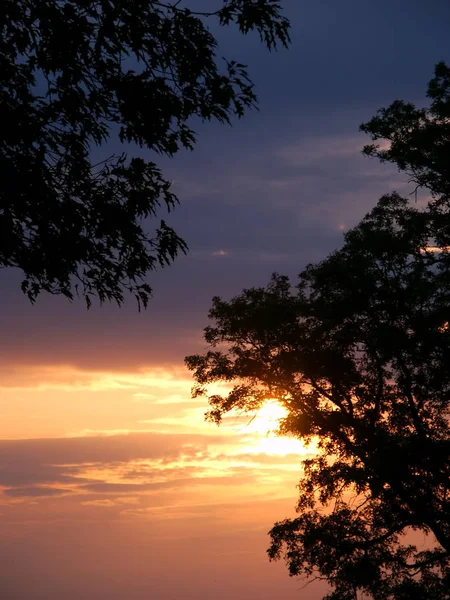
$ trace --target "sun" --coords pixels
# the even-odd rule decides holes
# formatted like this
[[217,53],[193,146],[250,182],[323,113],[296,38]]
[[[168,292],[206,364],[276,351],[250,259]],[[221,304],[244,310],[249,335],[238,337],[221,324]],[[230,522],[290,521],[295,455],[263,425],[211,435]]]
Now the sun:
[[246,425],[240,428],[241,433],[249,434],[249,439],[252,443],[250,452],[284,456],[290,454],[309,454],[315,451],[311,444],[307,448],[301,440],[292,437],[276,435],[280,420],[287,416],[287,412],[285,408],[275,400],[268,400],[266,404],[248,421]]
[[248,432],[264,434],[273,433],[278,429],[280,420],[287,416],[287,410],[276,400],[268,400],[254,415],[248,425]]

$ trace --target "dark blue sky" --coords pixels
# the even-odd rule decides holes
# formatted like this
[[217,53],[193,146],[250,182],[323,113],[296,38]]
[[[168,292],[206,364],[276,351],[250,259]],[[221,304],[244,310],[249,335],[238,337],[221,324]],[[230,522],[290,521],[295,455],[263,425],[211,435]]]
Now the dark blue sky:
[[423,103],[426,84],[438,60],[449,60],[450,4],[444,0],[285,0],[286,11],[292,22],[292,48],[269,54],[255,36],[242,37],[226,28],[219,32],[223,54],[247,63],[260,99],[260,112],[253,111],[229,127],[216,124],[198,125],[198,144],[194,152],[181,152],[175,159],[156,158],[173,182],[182,204],[167,220],[190,245],[190,254],[149,279],[156,292],[147,312],[139,314],[131,298],[120,310],[113,306],[94,307],[88,314],[82,301],[71,304],[60,298],[41,297],[32,307],[18,289],[19,274],[4,271],[0,277],[2,290],[0,318],[2,363],[72,363],[88,368],[122,368],[165,363],[181,363],[184,355],[201,348],[201,329],[206,323],[206,315],[212,295],[231,296],[245,286],[265,284],[273,270],[295,275],[307,262],[320,259],[342,242],[342,231],[358,221],[377,200],[380,195],[391,190],[410,191],[396,172],[360,155],[366,137],[358,133],[360,123],[397,98]]

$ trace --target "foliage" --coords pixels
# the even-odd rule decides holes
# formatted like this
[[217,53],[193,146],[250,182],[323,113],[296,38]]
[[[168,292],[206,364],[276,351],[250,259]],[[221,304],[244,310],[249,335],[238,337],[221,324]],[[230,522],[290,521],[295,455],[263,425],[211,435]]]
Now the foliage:
[[139,303],[146,305],[152,290],[143,278],[151,269],[170,263],[180,251],[186,252],[186,244],[163,220],[152,238],[146,232],[145,219],[155,216],[161,205],[171,210],[178,201],[155,163],[137,157],[113,156],[95,164],[91,153],[117,133],[120,141],[171,156],[181,148],[192,149],[196,141],[191,119],[228,121],[256,104],[256,97],[245,66],[233,60],[217,60],[217,43],[206,24],[212,18],[222,26],[235,25],[243,35],[255,29],[269,50],[289,43],[288,22],[276,0],[231,0],[218,2],[212,12],[194,13],[185,2],[162,2],[155,0],[3,0],[0,10],[0,102],[2,121],[0,140],[0,168],[3,176],[0,194],[0,266],[21,268],[26,276],[21,288],[33,302],[42,290],[71,298],[79,289],[89,305],[93,295],[122,303],[125,289],[135,294]]
[[[319,453],[304,462],[296,518],[277,522],[271,532],[270,559],[285,558],[291,574],[322,578],[330,584],[329,600],[345,600],[368,597],[378,600],[450,599],[450,215],[444,189],[450,184],[439,161],[441,146],[435,148],[436,160],[432,160],[432,148],[426,145],[422,159],[397,142],[407,128],[401,119],[395,120],[388,109],[369,126],[376,137],[393,141],[388,159],[413,172],[419,184],[433,183],[433,200],[421,210],[394,192],[381,198],[375,208],[353,229],[346,234],[344,246],[317,265],[309,265],[299,276],[298,286],[292,288],[288,278],[275,274],[267,287],[248,289],[228,302],[216,297],[209,315],[215,325],[205,328],[205,338],[211,348],[206,354],[187,357],[186,362],[197,382],[193,395],[208,394],[208,383],[224,380],[234,387],[227,396],[211,396],[208,417],[217,423],[231,409],[254,411],[268,398],[277,398],[287,411],[279,432],[309,441],[318,439]],[[437,98],[445,98],[450,84],[449,77],[433,88]],[[432,118],[443,119],[442,142],[447,138],[443,104]],[[408,135],[414,138],[413,123]],[[415,543],[419,536],[426,544]]]
[[[360,129],[371,136],[374,143],[366,145],[363,152],[367,155],[379,158],[383,162],[395,163],[400,171],[406,171],[418,187],[425,187],[437,198],[450,199],[450,164],[448,158],[450,151],[450,69],[444,62],[436,64],[434,78],[429,82],[427,96],[432,100],[428,108],[418,108],[412,103],[397,100],[387,108],[382,109],[368,122],[362,125]],[[377,144],[381,139],[385,144]]]

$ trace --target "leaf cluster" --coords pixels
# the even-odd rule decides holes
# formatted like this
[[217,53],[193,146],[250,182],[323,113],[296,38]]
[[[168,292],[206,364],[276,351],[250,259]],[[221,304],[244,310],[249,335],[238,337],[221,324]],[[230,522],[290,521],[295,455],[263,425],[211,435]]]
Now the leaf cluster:
[[234,0],[217,3],[218,8],[208,13],[194,13],[185,2],[161,2],[154,0],[3,0],[0,11],[0,102],[2,123],[0,137],[0,167],[3,177],[0,192],[0,266],[20,268],[26,276],[21,288],[33,302],[42,290],[71,298],[78,290],[90,305],[92,295],[121,303],[127,289],[145,306],[152,291],[144,277],[155,268],[169,263],[188,246],[163,220],[152,236],[147,233],[149,220],[154,219],[161,207],[171,211],[178,201],[155,162],[122,154],[96,162],[92,155],[114,135],[122,142],[171,156],[181,148],[193,149],[196,139],[192,119],[228,121],[256,104],[256,97],[245,65],[217,57],[217,42],[206,24],[212,18],[222,26],[235,25],[241,33],[256,30],[269,49],[289,44],[288,21],[282,14],[280,4],[271,0]]

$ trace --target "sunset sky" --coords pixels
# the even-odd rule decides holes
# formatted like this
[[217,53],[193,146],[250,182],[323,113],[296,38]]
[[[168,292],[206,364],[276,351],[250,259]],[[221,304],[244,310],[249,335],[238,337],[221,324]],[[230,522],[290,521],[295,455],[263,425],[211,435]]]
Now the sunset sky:
[[[182,152],[173,160],[157,158],[183,203],[166,219],[189,244],[190,254],[150,278],[156,293],[146,312],[139,313],[131,298],[122,308],[94,305],[88,313],[82,301],[71,304],[62,298],[41,296],[33,307],[20,292],[21,273],[5,270],[0,274],[0,598],[7,600],[270,600],[275,598],[317,600],[325,588],[290,579],[283,564],[269,563],[265,552],[269,542],[267,534],[274,522],[293,515],[302,458],[315,449],[305,449],[298,440],[278,439],[271,433],[281,412],[271,403],[253,420],[229,416],[220,428],[204,422],[205,401],[190,399],[192,380],[182,364],[185,355],[204,351],[202,332],[212,295],[230,297],[245,287],[265,284],[274,270],[294,276],[306,263],[320,259],[342,242],[342,232],[357,222],[383,193],[395,190],[408,194],[411,187],[393,170],[359,154],[367,138],[358,132],[359,124],[398,97],[421,104],[436,61],[449,60],[450,4],[445,0],[285,0],[294,42],[289,51],[268,54],[254,35],[246,38],[226,29],[218,33],[224,55],[248,63],[261,106],[231,128],[216,124],[198,125],[199,142],[194,152]],[[111,143],[104,151],[108,156],[118,147]]]

